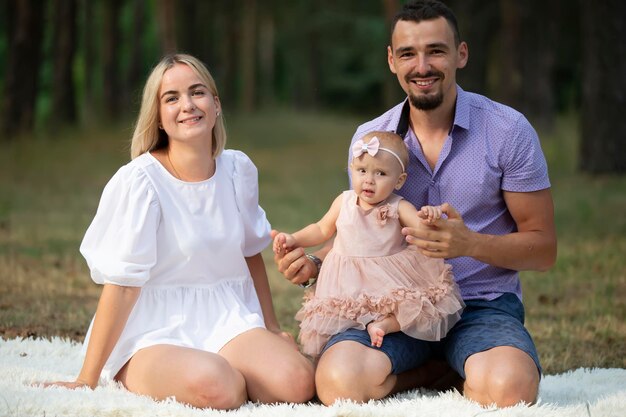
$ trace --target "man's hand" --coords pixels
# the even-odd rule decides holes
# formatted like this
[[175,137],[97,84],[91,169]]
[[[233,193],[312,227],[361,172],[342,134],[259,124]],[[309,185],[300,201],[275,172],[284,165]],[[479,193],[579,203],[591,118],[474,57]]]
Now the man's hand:
[[422,220],[422,227],[406,227],[402,229],[402,233],[406,236],[406,241],[410,244],[416,246],[423,255],[433,258],[454,258],[462,256],[471,256],[472,238],[474,233],[467,228],[460,214],[451,206],[445,202],[441,207],[442,212],[446,214],[447,218],[440,218],[431,222],[427,218]]
[[[304,248],[297,247],[285,254],[283,250],[279,253],[274,253],[274,261],[277,266],[278,271],[285,276],[285,278],[294,284],[301,284],[305,283],[317,273],[317,268],[315,264],[305,256]],[[271,234],[272,240],[278,235],[278,231],[272,229]]]

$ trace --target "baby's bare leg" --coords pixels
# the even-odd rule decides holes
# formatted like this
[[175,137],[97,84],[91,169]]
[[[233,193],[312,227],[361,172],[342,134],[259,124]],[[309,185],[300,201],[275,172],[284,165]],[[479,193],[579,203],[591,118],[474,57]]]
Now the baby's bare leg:
[[394,315],[389,315],[379,320],[371,322],[368,324],[366,328],[371,339],[372,346],[378,347],[382,346],[384,335],[395,332],[400,331],[400,326],[397,320]]

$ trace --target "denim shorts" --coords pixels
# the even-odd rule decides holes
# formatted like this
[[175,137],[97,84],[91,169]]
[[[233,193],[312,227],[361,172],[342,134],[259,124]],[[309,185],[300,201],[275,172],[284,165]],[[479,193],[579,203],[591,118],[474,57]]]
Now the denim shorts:
[[466,306],[460,319],[442,340],[435,342],[419,340],[400,332],[385,335],[381,348],[371,347],[371,340],[366,330],[350,329],[331,337],[323,349],[322,353],[334,344],[344,341],[355,341],[373,349],[378,349],[385,353],[391,361],[393,374],[398,374],[419,366],[431,358],[444,359],[461,377],[465,378],[464,365],[467,358],[472,355],[499,346],[512,346],[524,351],[532,358],[541,374],[541,367],[535,345],[530,335],[524,326],[524,306],[515,294],[506,293],[493,300],[465,300]]

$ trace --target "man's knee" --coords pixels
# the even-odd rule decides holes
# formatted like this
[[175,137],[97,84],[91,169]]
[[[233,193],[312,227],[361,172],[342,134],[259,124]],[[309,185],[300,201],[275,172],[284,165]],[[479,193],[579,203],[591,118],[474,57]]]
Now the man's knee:
[[329,405],[340,399],[350,399],[357,402],[365,401],[365,392],[359,387],[363,386],[358,382],[364,377],[360,373],[359,369],[352,366],[333,366],[330,364],[322,364],[317,367],[315,378],[315,384],[317,388],[317,394],[319,398],[324,404]]
[[[499,407],[511,406],[521,402],[534,403],[537,398],[540,377],[539,372],[533,360],[523,352],[515,349],[515,351],[505,352],[506,356],[487,355],[477,360],[471,356],[466,363],[466,380],[464,386],[464,392],[466,396],[484,405],[495,404]],[[507,357],[512,352],[516,357]],[[508,360],[503,361],[504,357]]]
[[496,402],[500,407],[511,406],[521,402],[532,404],[536,402],[538,393],[539,383],[539,374],[536,368],[533,372],[521,373],[517,373],[514,375],[508,375],[506,379],[500,384]]
[[508,407],[522,402],[530,404],[535,402],[538,394],[539,378],[538,373],[535,369],[535,375],[529,372],[494,372],[481,384],[474,384],[470,378],[466,381],[467,387],[478,386],[478,390],[474,390],[482,398],[488,398],[488,403],[497,405],[499,407]]
[[349,399],[356,402],[363,402],[384,397],[391,391],[395,382],[395,376],[391,375],[391,368],[386,356],[371,355],[357,356],[351,360],[342,355],[338,355],[327,352],[327,356],[322,358],[318,364],[315,377],[318,398],[325,404],[329,405],[339,399]]

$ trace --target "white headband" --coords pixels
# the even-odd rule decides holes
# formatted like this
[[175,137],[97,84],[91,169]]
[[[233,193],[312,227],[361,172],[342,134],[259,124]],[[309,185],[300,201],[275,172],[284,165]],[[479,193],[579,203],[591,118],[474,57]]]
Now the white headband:
[[405,168],[404,164],[398,154],[392,150],[384,147],[380,147],[380,142],[378,138],[374,135],[368,143],[364,143],[362,139],[357,140],[352,147],[352,151],[353,159],[359,157],[364,153],[368,153],[369,155],[374,156],[378,153],[379,150],[385,151],[389,153],[395,157],[399,163],[402,169],[402,172],[405,172]]

